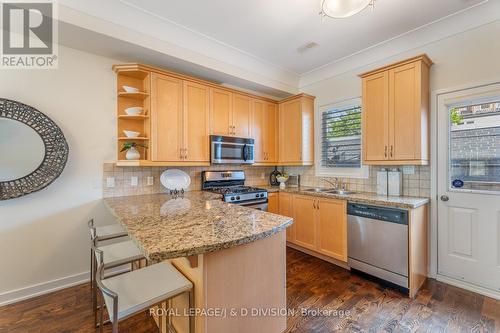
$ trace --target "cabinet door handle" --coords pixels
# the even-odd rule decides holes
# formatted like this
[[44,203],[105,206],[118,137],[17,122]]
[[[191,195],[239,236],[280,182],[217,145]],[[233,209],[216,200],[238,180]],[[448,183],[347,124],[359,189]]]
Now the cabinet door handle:
[[184,148],[184,159],[187,159],[188,157],[188,149],[186,148]]
[[180,159],[183,159],[183,150],[184,149],[180,148],[180,156],[179,154]]
[[388,156],[387,155],[387,146],[385,146],[384,149],[384,157],[386,160]]
[[393,145],[391,145],[390,148],[390,156],[392,159],[393,155]]

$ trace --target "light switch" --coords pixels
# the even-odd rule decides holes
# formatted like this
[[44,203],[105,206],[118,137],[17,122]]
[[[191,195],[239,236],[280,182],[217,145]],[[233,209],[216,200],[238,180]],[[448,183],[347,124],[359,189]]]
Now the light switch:
[[138,177],[134,176],[132,176],[131,179],[131,186],[138,186]]
[[154,177],[150,176],[148,176],[147,179],[147,184],[148,186],[152,186],[154,183]]
[[107,188],[114,188],[115,186],[115,178],[113,177],[107,177],[106,180],[106,184]]

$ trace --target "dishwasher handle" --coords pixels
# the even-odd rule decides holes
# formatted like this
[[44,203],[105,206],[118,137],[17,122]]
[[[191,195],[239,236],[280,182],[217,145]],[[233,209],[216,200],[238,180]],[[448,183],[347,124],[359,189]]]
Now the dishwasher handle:
[[356,216],[389,222],[406,225],[408,225],[408,211],[404,210],[366,205],[361,204],[349,203],[347,209],[347,214],[349,215]]

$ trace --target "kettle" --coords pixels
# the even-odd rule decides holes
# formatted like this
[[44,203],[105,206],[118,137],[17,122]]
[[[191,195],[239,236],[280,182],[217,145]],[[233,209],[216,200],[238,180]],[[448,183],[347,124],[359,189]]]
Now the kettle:
[[278,176],[281,175],[281,172],[279,172],[276,166],[275,167],[274,171],[271,172],[269,178],[269,182],[271,186],[278,186],[279,184],[278,180],[277,179]]

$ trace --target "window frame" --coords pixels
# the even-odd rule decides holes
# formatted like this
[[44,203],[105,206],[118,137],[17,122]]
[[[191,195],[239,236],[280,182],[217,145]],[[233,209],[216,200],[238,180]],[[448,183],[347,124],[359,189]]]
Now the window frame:
[[[362,106],[362,101],[361,97],[357,97],[341,101],[330,103],[317,107],[315,113],[315,122],[317,125],[314,132],[316,149],[315,150],[315,176],[320,177],[342,177],[364,179],[369,179],[369,167],[362,164],[362,159],[363,154],[361,150],[361,168],[330,168],[321,166],[322,146],[322,125],[322,113],[334,109],[346,109],[352,107],[358,107]],[[362,137],[363,133],[361,133],[361,141]],[[363,112],[362,107],[360,112]]]

